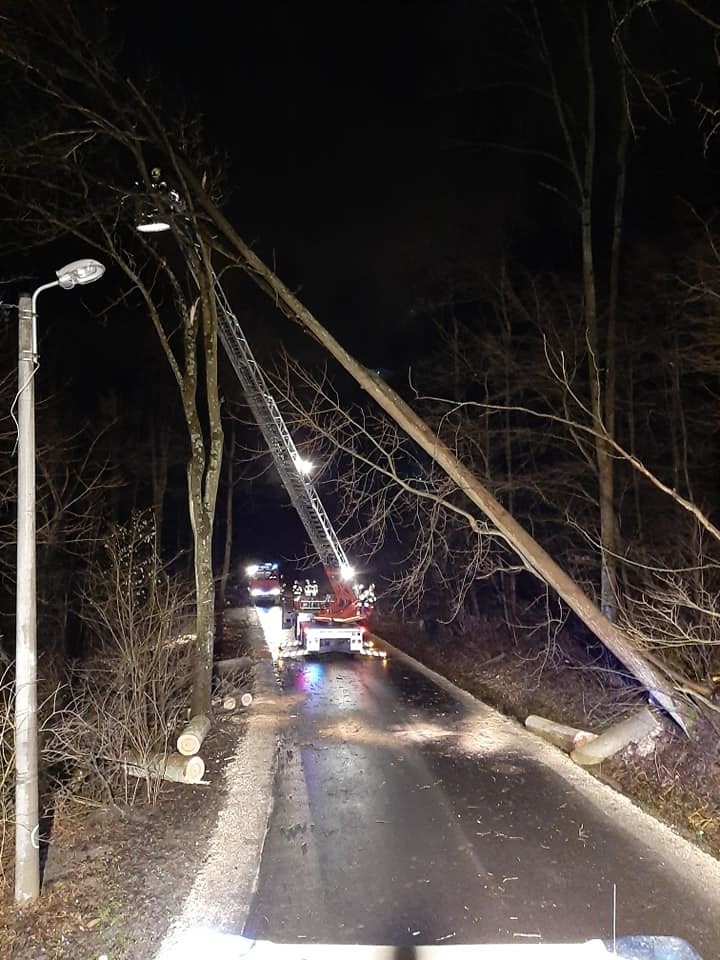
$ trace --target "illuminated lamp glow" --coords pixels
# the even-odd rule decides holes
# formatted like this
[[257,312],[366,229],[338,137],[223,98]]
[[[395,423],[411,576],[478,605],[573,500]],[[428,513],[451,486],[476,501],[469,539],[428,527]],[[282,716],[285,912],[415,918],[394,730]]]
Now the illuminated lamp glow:
[[136,228],[138,232],[146,233],[165,232],[171,229],[171,227],[168,223],[158,219],[159,220],[148,220],[137,224]]
[[314,468],[314,464],[310,461],[299,457],[296,461],[296,466],[299,472],[303,475],[309,475]]

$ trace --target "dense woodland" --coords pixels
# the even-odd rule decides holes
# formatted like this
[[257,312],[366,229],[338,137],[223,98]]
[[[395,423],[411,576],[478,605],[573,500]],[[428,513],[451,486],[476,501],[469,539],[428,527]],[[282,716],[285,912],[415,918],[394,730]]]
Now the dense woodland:
[[[167,738],[192,685],[195,709],[208,704],[217,587],[248,553],[305,555],[277,484],[269,472],[230,370],[218,354],[213,279],[219,272],[302,445],[322,467],[316,482],[350,549],[376,574],[382,605],[470,630],[481,609],[492,609],[511,631],[547,624],[537,643],[548,643],[570,612],[448,475],[277,309],[213,218],[217,208],[275,266],[275,228],[288,253],[275,269],[376,378],[397,391],[633,643],[699,703],[709,702],[719,673],[720,254],[717,237],[717,23],[710,3],[496,3],[486,21],[453,3],[440,24],[435,4],[362,9],[403,47],[390,71],[388,50],[371,48],[378,65],[368,87],[407,67],[393,122],[374,131],[358,116],[359,158],[347,159],[352,117],[308,115],[306,155],[318,128],[338,152],[337,180],[321,160],[318,180],[304,182],[313,156],[279,183],[258,174],[270,150],[257,104],[248,113],[241,143],[221,140],[211,85],[178,91],[170,53],[145,74],[143,43],[118,13],[83,20],[83,4],[9,3],[0,40],[4,102],[16,105],[1,133],[3,223],[0,520],[0,646],[8,705],[13,658],[16,298],[77,256],[98,256],[109,268],[102,282],[84,292],[46,294],[40,302],[40,365],[38,371],[38,574],[41,666],[49,755],[55,774],[119,788],[107,762],[128,746],[92,719],[120,708],[112,699],[120,675],[136,693],[160,686],[162,706],[138,733],[138,750]],[[263,22],[265,43],[293,77],[305,28],[285,10]],[[139,236],[134,228],[147,199],[179,215],[175,238]],[[335,199],[350,182],[359,186],[344,211],[352,229],[335,234]],[[260,510],[278,539],[262,543],[248,516]],[[246,81],[264,89],[262,48]],[[331,86],[333,65],[300,83]],[[9,704],[4,714],[3,751],[11,757]],[[349,83],[351,104],[366,81],[357,72]],[[196,639],[177,654],[172,641],[188,633]],[[9,804],[9,762],[0,785]],[[193,76],[208,67],[199,55]]]

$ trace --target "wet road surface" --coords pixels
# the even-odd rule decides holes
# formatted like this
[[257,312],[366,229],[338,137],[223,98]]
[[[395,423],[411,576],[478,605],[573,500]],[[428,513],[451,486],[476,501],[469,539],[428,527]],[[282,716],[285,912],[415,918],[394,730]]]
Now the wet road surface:
[[[714,862],[690,852],[687,859],[681,842],[509,721],[435,683],[402,660],[378,661],[334,656],[326,659],[285,661],[280,668],[287,724],[276,784],[276,801],[265,845],[257,890],[244,933],[272,940],[412,944],[568,941],[612,936],[613,888],[616,884],[618,936],[637,933],[682,935],[708,958],[720,957],[720,884]],[[271,638],[279,628],[279,609],[263,613],[263,625]]]

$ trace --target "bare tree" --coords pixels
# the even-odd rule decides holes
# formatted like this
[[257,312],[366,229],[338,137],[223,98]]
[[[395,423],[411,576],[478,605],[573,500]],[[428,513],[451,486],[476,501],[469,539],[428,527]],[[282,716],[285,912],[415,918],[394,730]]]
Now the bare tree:
[[[214,586],[212,566],[212,528],[222,456],[222,437],[218,383],[214,274],[206,231],[181,167],[191,157],[206,181],[210,162],[202,153],[194,120],[163,123],[143,91],[116,69],[103,31],[108,25],[101,15],[92,24],[99,35],[88,36],[71,3],[52,4],[34,0],[6,18],[0,53],[17,71],[15,79],[36,103],[35,122],[27,131],[14,131],[14,154],[5,166],[5,202],[23,210],[19,229],[25,239],[40,245],[67,233],[114,263],[128,283],[125,304],[142,304],[148,313],[176,383],[185,420],[189,450],[187,473],[188,505],[193,536],[197,610],[193,698],[193,712],[209,713],[214,624]],[[135,233],[138,217],[169,217],[177,243],[173,251]]]
[[[613,217],[607,322],[604,339],[600,330],[600,297],[596,267],[595,185],[600,159],[597,110],[597,73],[594,57],[591,22],[603,15],[606,19],[606,36],[610,45],[612,23],[596,4],[592,14],[587,3],[580,4],[577,42],[582,54],[585,101],[576,113],[558,75],[556,64],[537,5],[533,2],[533,16],[538,55],[547,76],[548,91],[563,144],[561,163],[567,172],[571,193],[579,213],[582,282],[582,311],[587,341],[588,380],[595,438],[595,453],[599,499],[601,566],[600,604],[605,615],[613,621],[617,614],[617,579],[616,560],[619,544],[619,527],[616,509],[614,463],[612,452],[603,438],[607,434],[614,438],[615,414],[615,347],[618,307],[623,207],[627,168],[627,149],[630,125],[623,64],[619,61],[619,89],[617,93],[620,121],[617,148],[616,188]],[[564,184],[555,191],[565,194]]]

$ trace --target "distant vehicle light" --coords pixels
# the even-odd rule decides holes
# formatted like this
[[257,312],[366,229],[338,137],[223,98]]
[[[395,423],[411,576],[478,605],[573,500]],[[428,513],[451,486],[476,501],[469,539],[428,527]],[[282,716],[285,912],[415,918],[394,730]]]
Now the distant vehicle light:
[[259,569],[259,565],[254,564],[246,567],[246,573],[249,578],[255,576]]

